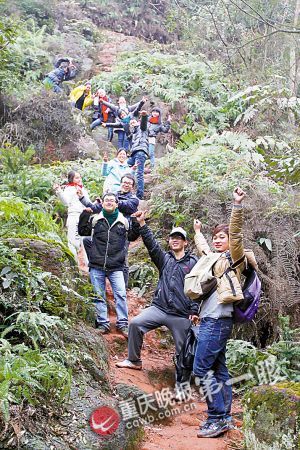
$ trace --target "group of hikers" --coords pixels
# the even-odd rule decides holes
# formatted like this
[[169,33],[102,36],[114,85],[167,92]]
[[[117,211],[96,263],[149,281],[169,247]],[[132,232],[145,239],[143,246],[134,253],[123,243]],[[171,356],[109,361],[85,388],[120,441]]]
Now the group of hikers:
[[[181,352],[192,324],[200,323],[193,366],[193,372],[204,392],[208,410],[207,420],[200,426],[197,436],[201,438],[218,436],[232,427],[231,405],[232,401],[232,388],[226,362],[226,345],[233,327],[234,300],[242,300],[241,279],[245,268],[250,265],[255,269],[257,265],[253,253],[244,249],[242,232],[244,191],[238,186],[233,193],[233,205],[229,224],[219,224],[212,231],[213,252],[203,235],[200,219],[194,219],[195,243],[198,255],[192,253],[188,248],[189,240],[186,230],[181,227],[175,227],[169,232],[168,251],[163,249],[146,222],[147,211],[139,209],[139,202],[143,197],[143,186],[140,170],[144,171],[145,159],[150,156],[149,145],[155,145],[156,130],[167,132],[170,120],[161,129],[160,111],[155,107],[149,116],[142,108],[146,98],[129,107],[124,98],[120,97],[116,106],[107,98],[103,89],[99,89],[93,98],[91,94],[91,85],[87,83],[74,89],[71,94],[74,106],[80,109],[99,103],[91,128],[101,125],[115,130],[119,127],[117,158],[109,162],[106,152],[103,158],[102,175],[106,177],[102,197],[91,201],[82,181],[80,173],[71,170],[68,175],[68,183],[64,186],[54,185],[55,192],[68,209],[67,225],[69,246],[76,259],[80,245],[84,247],[90,278],[95,294],[95,326],[100,334],[107,334],[111,330],[106,298],[106,278],[110,282],[114,297],[117,318],[116,327],[128,340],[128,357],[123,361],[117,362],[116,366],[121,369],[142,370],[141,354],[144,334],[165,325],[173,335],[176,357]],[[129,271],[128,262],[129,243],[139,238],[142,240],[159,273],[159,279],[151,305],[129,321],[126,292]],[[199,266],[203,268],[204,261],[210,261],[207,267],[210,271],[207,280],[210,289],[197,301],[187,294],[186,284],[188,275]],[[179,386],[182,380],[178,376],[175,384]],[[131,148],[131,156],[127,160],[127,152]],[[138,188],[135,194],[136,178]],[[114,114],[115,123],[111,118]],[[209,284],[214,279],[213,286]]]
[[[109,164],[110,176],[114,176],[115,171],[118,174],[131,166],[131,170],[136,170],[137,188],[137,197],[143,200],[144,192],[144,174],[146,161],[149,157],[151,167],[150,172],[155,166],[155,151],[156,139],[159,133],[168,133],[171,125],[171,117],[169,114],[166,121],[163,124],[161,109],[158,107],[152,107],[149,115],[143,108],[148,99],[144,97],[138,102],[132,105],[128,105],[124,96],[119,97],[116,105],[107,95],[104,89],[100,88],[93,94],[91,82],[87,82],[78,86],[71,91],[69,99],[73,106],[82,111],[90,107],[93,109],[92,120],[90,127],[92,131],[99,125],[107,129],[107,137],[109,141],[112,141],[114,134],[117,134],[117,146],[118,150],[124,150],[127,156],[130,152],[130,157],[122,158],[118,154],[115,160]],[[72,79],[76,76],[76,68],[70,59],[66,58],[62,58],[57,61],[55,69],[49,73],[44,80],[44,84],[55,92],[58,93],[62,92],[62,82]],[[102,175],[107,176],[106,172]]]

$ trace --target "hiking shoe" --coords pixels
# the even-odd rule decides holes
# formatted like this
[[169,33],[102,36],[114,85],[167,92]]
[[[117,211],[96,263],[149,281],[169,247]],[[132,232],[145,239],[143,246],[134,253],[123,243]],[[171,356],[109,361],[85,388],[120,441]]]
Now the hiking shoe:
[[228,426],[230,430],[235,428],[235,424],[232,417],[230,416],[224,419]]
[[100,324],[96,321],[95,322],[95,327],[99,332],[101,334],[108,334],[110,332],[110,328],[108,327],[106,327]]
[[124,361],[116,363],[116,367],[123,368],[128,368],[136,370],[142,370],[142,364],[136,364],[127,359],[124,360]]
[[209,422],[211,423],[206,422],[199,430],[197,434],[198,439],[199,438],[209,438],[216,437],[220,435],[229,430],[229,426],[227,422],[224,420],[220,420],[216,422]]
[[128,338],[128,327],[122,327],[117,330],[125,337]]

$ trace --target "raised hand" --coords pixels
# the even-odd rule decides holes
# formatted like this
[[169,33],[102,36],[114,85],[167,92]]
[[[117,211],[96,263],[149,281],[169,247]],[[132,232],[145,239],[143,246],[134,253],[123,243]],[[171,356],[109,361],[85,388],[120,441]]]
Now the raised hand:
[[148,211],[146,210],[144,211],[138,211],[132,214],[131,217],[135,217],[140,226],[146,225],[145,224],[145,218]]
[[[108,162],[108,156],[107,152],[104,152],[103,157],[103,162],[106,162],[104,163]],[[101,125],[104,126],[104,124]],[[106,124],[105,125],[106,127]]]
[[201,232],[202,224],[200,220],[198,219],[194,219],[194,223],[193,225],[195,233],[200,232]]
[[80,198],[84,196],[83,193],[82,189],[78,186],[77,185],[76,192],[77,196]]
[[56,192],[61,190],[62,189],[60,185],[56,183],[54,183],[53,186],[52,185],[54,191]]
[[233,192],[234,204],[241,204],[246,195],[246,194],[240,187],[236,187]]

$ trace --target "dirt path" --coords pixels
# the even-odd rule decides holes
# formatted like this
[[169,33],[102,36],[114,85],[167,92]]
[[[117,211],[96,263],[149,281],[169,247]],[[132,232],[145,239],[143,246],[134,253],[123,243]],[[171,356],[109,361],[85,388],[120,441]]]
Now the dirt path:
[[100,49],[95,60],[96,61],[97,71],[111,72],[115,64],[120,53],[130,51],[134,51],[138,50],[142,48],[147,48],[147,43],[134,36],[129,36],[109,30],[102,30],[103,38],[103,42],[100,47]]
[[[233,415],[235,419],[236,428],[221,437],[212,439],[199,439],[196,435],[200,423],[205,420],[206,403],[200,401],[200,397],[195,389],[195,399],[192,405],[183,404],[189,411],[175,415],[166,423],[156,422],[145,427],[145,435],[140,450],[163,450],[167,449],[178,450],[220,450],[241,449],[242,434],[240,430],[242,408],[237,398],[233,403]],[[108,335],[104,335],[110,350],[110,366],[111,380],[113,384],[123,383],[136,386],[148,394],[168,387],[172,389],[174,385],[173,375],[174,369],[172,358],[172,348],[166,345],[166,331],[155,331],[148,333],[145,337],[142,353],[143,365],[143,370],[137,371],[126,369],[119,369],[114,366],[116,362],[124,359],[127,355],[127,340],[116,331],[114,326],[115,318],[113,312],[111,316],[112,324],[112,332]],[[130,290],[128,296],[129,316],[132,317],[138,314],[145,304],[145,300],[137,298]],[[112,295],[109,291],[109,301],[112,305]]]

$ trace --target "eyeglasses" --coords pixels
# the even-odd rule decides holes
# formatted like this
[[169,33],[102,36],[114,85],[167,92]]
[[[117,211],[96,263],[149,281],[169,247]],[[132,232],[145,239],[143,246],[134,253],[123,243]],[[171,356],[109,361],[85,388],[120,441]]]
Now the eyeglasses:
[[111,198],[105,197],[103,201],[103,202],[108,203],[116,203],[116,199],[115,198]]

